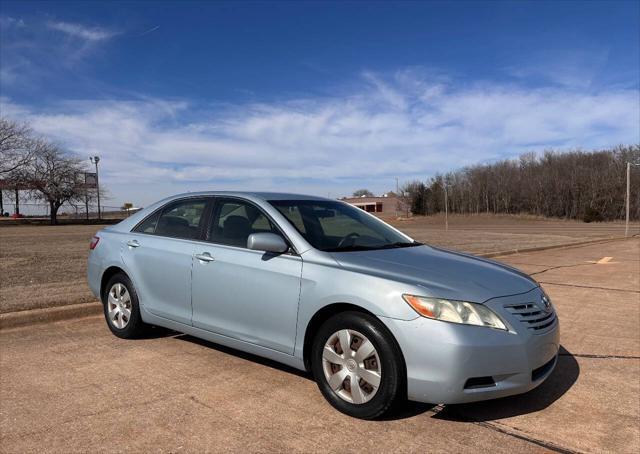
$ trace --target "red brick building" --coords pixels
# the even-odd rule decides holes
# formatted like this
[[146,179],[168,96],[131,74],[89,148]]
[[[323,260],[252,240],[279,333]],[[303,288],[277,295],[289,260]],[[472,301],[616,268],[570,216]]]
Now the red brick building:
[[390,216],[402,215],[406,216],[406,206],[399,198],[394,195],[384,196],[378,197],[355,197],[343,198],[342,200],[366,211],[372,213],[385,217]]

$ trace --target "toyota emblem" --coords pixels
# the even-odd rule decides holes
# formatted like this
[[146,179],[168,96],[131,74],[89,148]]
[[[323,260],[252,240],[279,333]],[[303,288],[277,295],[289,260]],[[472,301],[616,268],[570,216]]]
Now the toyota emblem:
[[549,311],[551,307],[551,303],[547,296],[545,295],[544,294],[541,298],[541,301],[546,311]]

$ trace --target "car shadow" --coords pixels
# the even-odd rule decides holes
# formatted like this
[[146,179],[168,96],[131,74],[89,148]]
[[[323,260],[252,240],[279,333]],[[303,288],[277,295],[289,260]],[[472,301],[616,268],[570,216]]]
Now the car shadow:
[[[177,339],[199,345],[208,348],[268,367],[277,370],[301,377],[311,381],[315,381],[311,373],[299,370],[278,362],[249,353],[238,350],[209,341],[185,334],[169,331]],[[405,401],[390,410],[380,421],[386,421],[399,420],[413,417],[435,408],[433,404],[427,404],[409,401]]]
[[145,340],[152,339],[169,337],[177,335],[179,333],[170,329],[158,326],[152,325],[147,325],[145,330],[139,335],[134,340]]
[[411,418],[433,410],[437,407],[437,405],[405,400],[402,403],[397,405],[381,417],[376,420],[381,421],[393,421]]
[[561,345],[557,365],[545,382],[533,390],[523,394],[488,401],[465,404],[447,405],[433,417],[433,418],[463,422],[480,422],[496,420],[540,411],[551,405],[568,391],[578,379],[580,372],[579,364],[573,355]]
[[273,360],[238,350],[209,341],[185,334],[177,334],[174,338],[199,345],[230,355],[274,369],[289,373],[309,380],[313,380],[313,377],[308,373],[283,364]]
[[[569,390],[578,379],[580,372],[579,364],[571,353],[561,346],[557,364],[551,375],[537,388],[524,394],[475,403],[439,406],[435,404],[404,401],[378,420],[383,421],[400,420],[413,417],[440,408],[432,417],[439,419],[462,422],[480,422],[496,420],[540,411],[551,405]],[[296,369],[275,361],[188,335],[162,328],[157,328],[149,336],[162,337],[172,336],[177,339],[192,343],[268,367],[314,381],[313,377],[310,373]]]

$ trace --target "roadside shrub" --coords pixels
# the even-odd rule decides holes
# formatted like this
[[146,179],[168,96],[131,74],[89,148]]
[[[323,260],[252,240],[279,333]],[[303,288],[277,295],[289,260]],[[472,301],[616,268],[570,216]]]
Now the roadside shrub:
[[583,216],[583,220],[585,223],[596,222],[600,222],[604,221],[604,218],[602,214],[597,210],[591,207],[588,207],[585,211],[585,212]]

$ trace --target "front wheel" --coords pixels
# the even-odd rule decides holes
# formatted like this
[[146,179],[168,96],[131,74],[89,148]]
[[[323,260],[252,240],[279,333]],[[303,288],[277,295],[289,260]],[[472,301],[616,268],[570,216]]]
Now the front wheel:
[[387,412],[404,395],[405,375],[401,352],[394,339],[381,322],[371,315],[357,312],[345,312],[333,316],[322,325],[315,338],[312,349],[312,370],[316,381],[324,397],[338,410],[348,415],[363,419],[375,419]]

